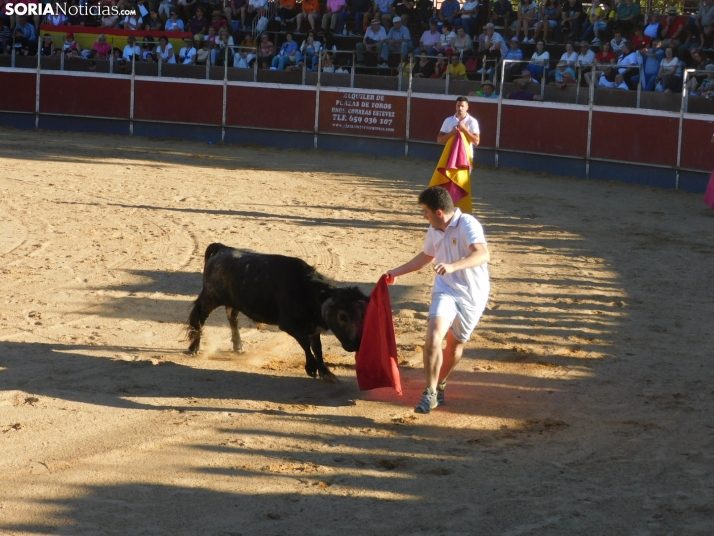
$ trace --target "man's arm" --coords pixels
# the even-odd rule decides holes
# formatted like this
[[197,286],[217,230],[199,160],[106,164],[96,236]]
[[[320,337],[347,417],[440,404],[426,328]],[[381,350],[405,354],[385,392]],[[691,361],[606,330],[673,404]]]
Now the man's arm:
[[458,132],[458,128],[454,127],[450,132],[446,133],[442,131],[440,131],[437,137],[437,143],[445,143]]
[[464,123],[459,123],[456,128],[465,134],[467,140],[475,146],[478,146],[480,142],[480,134],[470,133],[463,124]]
[[438,275],[446,275],[456,271],[480,266],[490,261],[490,254],[488,250],[487,244],[483,243],[469,244],[469,248],[471,252],[468,256],[453,263],[439,263],[433,268]]
[[394,269],[387,271],[387,283],[392,285],[397,277],[420,270],[431,263],[435,259],[422,251],[409,261],[406,263]]

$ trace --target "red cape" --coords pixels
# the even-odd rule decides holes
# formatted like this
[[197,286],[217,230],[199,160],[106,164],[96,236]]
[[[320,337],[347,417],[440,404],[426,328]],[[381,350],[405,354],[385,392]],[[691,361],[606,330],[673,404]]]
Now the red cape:
[[365,316],[360,347],[356,354],[356,374],[360,390],[369,390],[384,387],[393,387],[401,396],[402,392],[397,361],[397,351],[390,299],[385,276],[382,276],[372,292]]

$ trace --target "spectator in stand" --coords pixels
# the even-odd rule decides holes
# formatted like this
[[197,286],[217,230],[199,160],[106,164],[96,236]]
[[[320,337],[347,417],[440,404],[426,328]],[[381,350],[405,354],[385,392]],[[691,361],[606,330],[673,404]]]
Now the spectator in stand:
[[385,46],[382,47],[381,54],[381,58],[383,62],[388,62],[388,57],[390,52],[395,53],[400,53],[400,61],[404,61],[403,60],[412,48],[412,43],[409,29],[403,23],[401,17],[397,16],[392,20],[393,25],[386,37]]
[[169,20],[166,21],[165,28],[166,31],[172,31],[183,32],[185,30],[183,21],[179,17],[177,11],[173,11]]
[[415,13],[420,24],[422,28],[428,27],[430,20],[436,16],[436,11],[432,0],[416,0],[416,6]]
[[362,42],[356,44],[357,66],[364,66],[364,58],[365,52],[376,52],[379,57],[382,47],[387,37],[386,31],[381,25],[381,19],[373,19],[363,38]]
[[458,17],[454,19],[454,28],[458,30],[459,27],[464,27],[467,35],[472,35],[475,30],[479,11],[479,0],[466,0],[466,1],[457,13]]
[[544,71],[548,68],[550,58],[549,53],[545,48],[545,44],[543,40],[539,40],[536,44],[536,50],[532,55],[530,63],[525,67],[521,76],[528,72],[528,76],[533,79],[536,84],[539,78],[544,75]]
[[562,11],[562,21],[561,25],[563,34],[566,39],[578,40],[581,32],[581,21],[584,11],[581,0],[568,0],[565,4]]
[[218,36],[222,27],[228,28],[229,24],[227,20],[222,16],[222,12],[219,10],[214,10],[211,16],[210,28],[213,27]]
[[660,70],[657,76],[656,91],[662,91],[666,93],[677,93],[682,91],[682,64],[678,58],[674,55],[674,50],[672,46],[665,47],[665,56],[660,64]]
[[[44,34],[42,42],[40,48],[40,55],[44,57],[51,56],[56,53],[56,47],[54,43],[50,34]],[[6,33],[2,31],[3,25],[2,21],[0,19],[0,41],[2,44],[2,48],[4,51],[7,38],[9,35],[9,31]],[[109,51],[111,51],[111,47],[109,45]]]
[[694,24],[688,24],[685,29],[682,42],[678,48],[678,58],[687,64],[690,54],[687,53],[700,45],[701,41],[699,28]]
[[37,36],[35,27],[29,22],[25,16],[17,16],[17,23],[15,27],[15,32],[19,29],[22,30],[23,36],[28,42],[33,43],[37,42]]
[[577,58],[576,68],[580,70],[583,75],[591,71],[595,61],[595,53],[591,50],[589,45],[587,41],[582,41],[580,44],[580,52]]
[[541,96],[537,95],[527,89],[529,85],[527,81],[522,80],[518,82],[518,90],[510,94],[508,98],[511,100],[536,101],[542,101],[543,99]]
[[447,71],[450,78],[456,80],[467,80],[467,76],[465,67],[457,54],[451,54],[450,61],[448,66],[448,70],[441,75],[441,78],[445,78]]
[[93,45],[92,50],[94,52],[94,56],[103,59],[107,59],[111,53],[112,49],[111,45],[107,43],[107,38],[105,34],[100,34],[97,39]]
[[[662,60],[665,56],[665,52],[662,48],[662,41],[659,39],[654,39],[650,46],[641,50],[640,55],[643,63],[642,72],[643,74],[642,89],[646,91],[654,91],[657,77],[659,73],[660,65]],[[632,77],[634,81],[638,77]]]
[[573,83],[575,80],[575,73],[572,67],[568,63],[567,61],[561,59],[558,63],[555,70],[551,71],[552,77],[549,72],[549,78],[553,79],[548,83],[551,85],[555,85],[561,88],[565,87],[564,84]]
[[426,55],[422,54],[419,59],[419,62],[415,64],[413,68],[413,72],[412,76],[420,78],[430,78],[434,73],[434,61],[429,59]]
[[45,19],[45,24],[53,26],[60,26],[68,24],[68,19],[65,15],[60,12],[56,14],[48,14]]
[[161,0],[158,7],[158,12],[164,22],[170,18],[172,12],[176,10],[175,0]]
[[456,37],[456,33],[453,29],[452,23],[447,21],[448,22],[443,23],[441,30],[441,34],[439,42],[435,48],[437,53],[444,53],[448,55],[452,53],[450,46],[451,41]]
[[[215,46],[215,45],[217,38],[217,33],[214,27],[213,26],[209,26],[207,35],[204,37],[204,41],[208,41],[210,44],[212,50]],[[211,61],[212,65],[215,62]]]
[[627,41],[623,36],[622,38],[622,32],[618,30],[615,30],[613,39],[609,42],[613,53],[617,56],[621,54],[624,46]]
[[[4,53],[8,53],[9,49],[8,47],[11,45],[12,37],[12,33],[9,27],[7,26],[2,18],[0,18],[0,54]],[[2,0],[0,0],[0,11],[2,8]]]
[[461,6],[458,0],[444,0],[441,5],[438,12],[438,16],[439,20],[443,23],[447,21],[453,25],[454,21],[458,16],[457,14],[460,10]]
[[297,16],[296,9],[296,0],[279,0],[279,6],[277,14],[275,17],[275,20],[281,23],[281,27],[286,27],[286,23],[294,21]]
[[127,44],[124,49],[122,57],[124,61],[130,62],[132,61],[132,57],[136,56],[136,61],[141,61],[141,49],[136,43],[136,38],[132,36],[127,38]]
[[117,15],[114,15],[107,11],[102,16],[100,20],[100,28],[114,28],[118,26],[120,19]]
[[163,22],[159,15],[157,10],[151,9],[147,22],[144,26],[144,31],[153,31],[158,32],[163,29]]
[[536,3],[532,0],[522,0],[520,1],[517,13],[517,19],[515,23],[515,32],[514,34],[517,38],[522,30],[523,36],[523,43],[533,44],[536,40],[527,38],[529,30],[535,23],[538,10]]
[[[520,49],[518,37],[513,36],[509,42],[509,49],[502,54],[502,60],[497,67],[497,73],[501,73],[501,63],[505,60],[522,60],[523,56],[522,50]],[[504,82],[509,82],[512,78],[512,73],[522,71],[520,64],[514,63],[507,63],[505,67],[504,76]]]
[[679,17],[677,9],[673,7],[668,10],[668,15],[662,28],[661,35],[664,41],[664,46],[669,46],[678,47],[682,40],[686,26],[686,24],[683,17]]
[[510,28],[513,17],[513,6],[510,0],[496,0],[493,4],[492,11],[490,17],[490,22],[497,26],[503,26],[504,32]]
[[368,21],[372,19],[380,19],[381,23],[386,29],[389,28],[392,17],[391,6],[393,0],[374,0],[372,7],[363,17],[363,26],[366,26]]
[[445,73],[448,66],[446,58],[443,54],[439,53],[437,57],[436,61],[433,66],[433,73],[431,76],[432,79],[438,79],[443,77],[441,76]]
[[636,87],[631,80],[633,77],[639,74],[639,60],[637,52],[634,51],[632,43],[626,42],[623,47],[622,53],[619,57],[617,62],[619,66],[618,73],[622,76],[624,81],[630,89],[635,89]]
[[304,63],[307,70],[314,71],[317,65],[319,58],[319,54],[322,48],[321,43],[315,39],[315,32],[309,31],[306,38],[301,44],[300,49],[297,55],[297,62],[298,66],[302,66]]
[[457,29],[457,35],[450,41],[449,46],[453,51],[454,55],[455,54],[463,55],[464,51],[473,51],[473,42],[469,35],[466,33],[465,28],[462,26]]
[[179,15],[179,18],[183,21],[188,21],[192,18],[195,7],[193,7],[198,5],[198,0],[178,0],[177,10]]
[[316,22],[320,14],[320,6],[318,0],[302,0],[302,11],[296,16],[296,33],[301,33],[303,19],[307,19],[311,30],[315,31]]
[[556,69],[550,70],[547,75],[549,82],[557,81],[557,77],[558,67],[562,61],[565,61],[566,65],[571,68],[574,68],[577,62],[578,57],[578,53],[574,51],[573,43],[569,41],[565,44],[566,50],[561,56],[560,61]]
[[643,29],[641,25],[637,25],[634,29],[634,35],[631,40],[634,50],[636,51],[648,48],[651,44],[652,41],[651,38],[643,34]]
[[211,64],[222,66],[227,59],[228,65],[231,65],[234,52],[234,40],[229,32],[228,27],[224,26],[220,28],[217,37],[216,35],[214,50],[211,57]]
[[142,60],[146,62],[156,62],[156,45],[153,37],[149,35],[144,37],[144,42],[142,46]]
[[409,0],[393,0],[390,8],[392,16],[392,23],[395,16],[396,17],[400,17],[402,21],[403,27],[408,27],[408,23],[411,15],[414,8],[414,2]]
[[210,60],[212,49],[212,45],[209,40],[205,39],[201,42],[201,47],[197,48],[196,59],[195,64],[205,66]]
[[26,56],[30,55],[30,43],[24,36],[22,28],[15,30],[14,43],[10,43],[7,47],[8,54],[11,54],[13,49],[16,56]]
[[484,80],[480,85],[480,89],[474,94],[480,97],[492,99],[498,99],[499,95],[495,91],[495,87],[492,81],[488,80]]
[[420,38],[419,47],[414,50],[414,54],[419,54],[436,55],[438,52],[436,48],[437,45],[440,41],[441,33],[438,29],[438,21],[435,19],[431,19],[429,26],[429,30],[425,31]]
[[346,3],[345,0],[327,0],[326,5],[325,12],[322,18],[322,28],[323,32],[328,30],[328,27],[334,33],[336,29],[340,14],[345,10]]
[[69,55],[74,53],[75,50],[78,56],[81,54],[81,46],[75,41],[73,32],[67,32],[66,35],[65,40],[63,44],[62,50],[65,55]]
[[599,35],[606,30],[608,21],[604,20],[606,5],[598,2],[593,2],[593,3],[588,11],[588,18],[583,24],[581,40],[587,41],[592,33],[594,35],[593,44],[599,44],[600,40]]
[[193,35],[195,41],[202,41],[204,37],[207,33],[209,23],[204,14],[204,8],[199,6],[196,10],[196,14],[189,23],[189,30]]
[[260,37],[257,52],[257,60],[260,67],[266,63],[270,65],[275,54],[274,44],[270,41],[267,33],[263,32]]
[[559,22],[562,18],[562,9],[558,0],[547,0],[547,2],[543,5],[541,13],[541,20],[535,25],[533,41],[537,40],[542,31],[543,34],[543,39],[547,42],[551,43],[553,35],[557,30]]
[[705,67],[706,74],[700,83],[696,78],[692,78],[692,96],[709,97],[714,97],[714,65],[708,63]]
[[632,0],[626,0],[618,4],[615,21],[615,28],[623,32],[628,32],[633,29],[640,15],[640,4],[636,3]]
[[169,42],[168,37],[162,35],[159,39],[159,45],[157,49],[157,54],[162,63],[176,64],[176,59],[172,45]]
[[250,33],[246,32],[240,44],[237,52],[234,56],[233,63],[233,67],[238,68],[250,68],[257,57],[257,44]]
[[339,14],[338,21],[337,32],[341,33],[348,18],[352,18],[354,20],[353,29],[349,34],[355,37],[362,37],[364,29],[363,24],[364,15],[370,10],[371,5],[370,0],[347,0],[345,9]]
[[484,31],[479,37],[479,48],[478,53],[479,57],[486,56],[486,61],[487,65],[483,65],[481,69],[477,73],[482,75],[482,70],[486,68],[486,74],[490,75],[493,74],[493,68],[498,64],[501,59],[502,54],[508,47],[503,38],[499,33],[495,32],[495,25],[492,23],[488,23]]
[[643,32],[646,36],[650,37],[652,40],[661,38],[662,25],[660,24],[661,16],[659,11],[654,11],[654,13],[649,16],[648,22]]
[[137,30],[141,28],[141,24],[140,20],[137,16],[133,15],[126,15],[121,23],[122,29],[127,30],[133,31]]
[[178,59],[181,64],[188,65],[193,65],[196,61],[197,51],[194,45],[194,39],[188,36],[184,38],[184,46],[179,52]]
[[287,32],[286,36],[286,40],[282,45],[277,55],[273,58],[272,63],[271,70],[284,70],[289,65],[293,65],[297,64],[296,55],[298,51],[298,44],[293,40],[293,36],[291,32]]
[[587,84],[590,85],[594,81],[597,87],[599,84],[599,79],[606,70],[611,71],[613,66],[617,63],[617,58],[610,46],[610,42],[606,41],[601,44],[601,51],[595,55],[594,68],[591,73],[585,73],[585,79]]
[[68,20],[68,24],[74,26],[85,26],[87,22],[87,16],[83,14],[79,9],[80,4],[79,0],[71,0],[70,7],[73,8],[69,13]]
[[706,29],[710,36],[714,30],[714,0],[704,0],[703,4],[700,8],[695,18],[694,23],[696,30],[692,32],[698,45],[704,47],[704,33]]

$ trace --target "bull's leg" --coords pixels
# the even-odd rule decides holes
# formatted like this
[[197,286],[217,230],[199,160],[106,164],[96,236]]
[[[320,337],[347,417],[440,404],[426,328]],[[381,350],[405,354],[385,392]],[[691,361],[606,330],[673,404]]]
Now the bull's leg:
[[310,340],[311,348],[314,354],[317,365],[317,369],[321,379],[329,383],[338,383],[338,380],[332,372],[331,373],[324,363],[323,358],[322,348],[320,334],[318,333],[310,336]]
[[208,298],[202,291],[194,304],[189,316],[187,333],[190,343],[188,352],[192,354],[198,353],[200,346],[200,342],[203,326],[209,315],[218,305]]
[[227,316],[231,329],[231,334],[233,346],[234,351],[239,354],[243,353],[243,347],[241,339],[237,322],[237,317],[240,312],[236,309],[227,306],[225,307]]
[[311,339],[309,335],[303,331],[290,326],[281,325],[279,324],[280,329],[296,339],[305,352],[306,356],[306,361],[305,370],[308,375],[314,378],[317,376],[318,368],[318,364],[311,350]]

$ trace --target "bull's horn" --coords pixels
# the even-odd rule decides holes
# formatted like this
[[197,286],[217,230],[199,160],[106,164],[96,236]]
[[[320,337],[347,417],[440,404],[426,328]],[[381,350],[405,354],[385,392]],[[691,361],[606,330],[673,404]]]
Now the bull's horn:
[[331,305],[333,301],[333,297],[330,297],[322,304],[321,311],[322,318],[326,321],[327,321],[326,315],[327,311],[327,310]]

